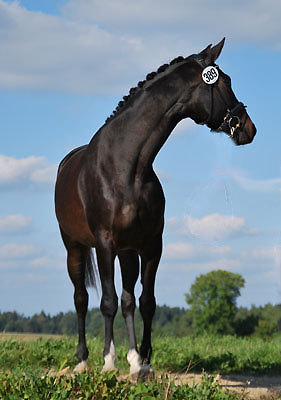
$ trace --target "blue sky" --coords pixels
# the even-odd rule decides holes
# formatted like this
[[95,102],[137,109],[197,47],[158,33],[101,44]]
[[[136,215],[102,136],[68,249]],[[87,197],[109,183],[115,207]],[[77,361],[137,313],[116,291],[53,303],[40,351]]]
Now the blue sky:
[[[218,268],[241,274],[247,281],[237,304],[246,306],[281,303],[281,182],[280,139],[281,4],[273,0],[222,2],[218,0],[209,1],[123,0],[49,0],[0,1],[0,114],[1,118],[0,179],[0,311],[14,310],[29,315],[42,310],[52,314],[73,309],[72,287],[66,271],[65,252],[54,215],[53,192],[57,165],[66,153],[73,148],[88,142],[123,96],[149,72],[179,55],[187,56],[202,49],[210,43],[216,44],[225,35],[226,43],[218,62],[221,68],[231,76],[234,92],[248,107],[248,111],[258,130],[254,143],[236,148],[226,135],[210,133],[208,128],[196,125],[188,119],[180,123],[159,153],[154,166],[162,182],[167,202],[163,255],[157,276],[156,293],[158,305],[185,306],[184,295],[198,275]],[[90,291],[90,307],[99,306],[99,296]],[[117,292],[121,290],[118,264],[116,271]],[[140,295],[139,283],[135,295]]]

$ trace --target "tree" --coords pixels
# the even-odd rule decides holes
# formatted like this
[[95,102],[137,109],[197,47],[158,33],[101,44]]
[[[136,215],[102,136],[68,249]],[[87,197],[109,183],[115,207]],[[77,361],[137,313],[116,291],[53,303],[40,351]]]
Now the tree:
[[255,330],[259,323],[261,313],[256,312],[256,310],[248,310],[247,308],[243,307],[239,307],[235,316],[235,333],[239,336],[248,336],[254,333]]
[[234,334],[235,324],[234,318],[237,311],[236,300],[240,293],[240,289],[244,287],[245,281],[241,275],[222,270],[216,270],[200,276],[196,278],[195,282],[190,289],[190,293],[185,294],[187,304],[190,304],[190,312],[193,318],[192,327],[196,333],[201,333],[206,332],[216,334]]

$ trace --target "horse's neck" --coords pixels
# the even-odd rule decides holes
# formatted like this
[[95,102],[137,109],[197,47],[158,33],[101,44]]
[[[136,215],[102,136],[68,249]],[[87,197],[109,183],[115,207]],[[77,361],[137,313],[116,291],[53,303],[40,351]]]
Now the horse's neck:
[[177,123],[181,120],[180,113],[181,106],[177,101],[178,97],[175,92],[164,96],[152,90],[151,91],[142,93],[132,107],[125,110],[112,120],[109,125],[105,127],[102,139],[104,148],[107,140],[108,144],[108,153],[113,160],[116,167],[126,171],[128,175],[132,176],[132,174],[141,179],[150,168],[158,152],[165,142]]
[[148,132],[147,139],[143,145],[139,157],[138,168],[137,173],[140,174],[144,173],[147,167],[151,166],[156,156],[168,138],[177,123],[181,120],[180,115],[181,108],[181,104],[174,102],[174,103],[169,105],[169,106],[162,115],[158,122],[151,131]]

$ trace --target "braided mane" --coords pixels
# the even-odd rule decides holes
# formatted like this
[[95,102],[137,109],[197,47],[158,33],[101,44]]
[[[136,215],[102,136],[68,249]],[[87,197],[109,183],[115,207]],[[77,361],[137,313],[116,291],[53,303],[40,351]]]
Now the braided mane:
[[152,72],[148,74],[147,75],[145,80],[141,81],[139,81],[137,87],[134,87],[130,89],[129,94],[123,97],[123,101],[122,99],[118,104],[116,108],[112,113],[106,120],[105,122],[107,123],[111,121],[122,109],[123,107],[132,96],[143,87],[146,82],[153,79],[159,74],[164,72],[170,66],[174,64],[179,63],[185,60],[185,58],[181,56],[174,58],[169,64],[164,64],[160,66],[157,70],[157,72]]

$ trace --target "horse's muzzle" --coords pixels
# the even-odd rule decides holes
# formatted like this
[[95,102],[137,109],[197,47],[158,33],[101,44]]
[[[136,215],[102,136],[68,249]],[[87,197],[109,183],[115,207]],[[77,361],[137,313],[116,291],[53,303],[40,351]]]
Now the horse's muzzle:
[[236,145],[243,145],[248,144],[252,142],[255,136],[257,131],[255,126],[249,117],[248,115],[247,118],[247,119],[244,125],[243,130],[238,130],[234,136],[233,135],[233,139]]

